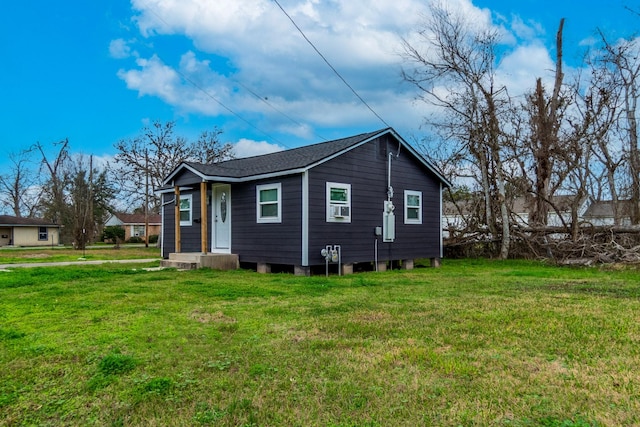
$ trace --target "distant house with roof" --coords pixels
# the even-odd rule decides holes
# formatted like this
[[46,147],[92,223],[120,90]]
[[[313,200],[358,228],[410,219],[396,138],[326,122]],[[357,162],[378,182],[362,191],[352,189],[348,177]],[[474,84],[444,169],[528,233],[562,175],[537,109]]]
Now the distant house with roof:
[[[576,217],[580,226],[609,227],[616,225],[614,217],[618,217],[618,225],[624,227],[632,225],[631,218],[632,202],[628,200],[620,200],[616,202],[609,200],[600,201],[587,197],[577,200],[575,195],[560,195],[552,197],[552,201],[558,210],[549,208],[547,223],[548,227],[564,227],[563,220],[568,226],[572,221],[572,209],[576,209]],[[454,203],[449,200],[443,204],[443,225],[445,239],[457,232],[463,232],[476,229],[478,225],[473,223],[481,217],[482,201],[478,198],[471,198]],[[532,200],[524,197],[517,197],[507,204],[510,210],[510,214],[515,224],[525,228],[529,225],[529,216],[534,206]]]
[[[113,213],[105,223],[105,226],[122,226],[125,230],[125,241],[130,239],[132,237],[137,237],[144,238],[145,234],[145,214]],[[149,236],[156,235],[160,235],[162,223],[161,215],[157,214],[148,214]]]
[[[475,228],[474,221],[483,216],[484,203],[481,198],[472,198],[456,202],[446,201],[443,206],[443,228],[445,232],[445,237],[449,236],[451,232],[464,231]],[[550,199],[555,208],[549,207],[547,218],[547,227],[561,227],[572,222],[572,211],[576,209],[576,217],[582,222],[589,208],[594,204],[590,197],[584,197],[578,200],[575,195],[555,195]],[[534,200],[530,197],[519,196],[507,201],[507,205],[512,223],[521,227],[529,227],[530,215],[534,208]]]
[[44,219],[19,217],[4,215],[0,215],[0,247],[11,246],[22,246],[26,247],[37,246],[54,246],[60,244],[60,226]]
[[[553,207],[549,206],[547,218],[547,226],[552,227],[561,227],[572,222],[572,211],[576,209],[576,217],[580,220],[591,203],[590,197],[583,197],[579,200],[576,195],[568,194],[570,195],[553,195],[550,200]],[[524,227],[529,226],[529,216],[536,206],[532,197],[515,197],[510,208],[511,214],[517,218],[516,224]]]
[[181,164],[165,178],[162,191],[162,257],[179,262],[180,254],[199,254],[192,261],[204,265],[203,257],[208,254],[229,255],[234,262],[255,265],[258,271],[265,272],[285,266],[291,267],[296,274],[310,274],[312,268],[338,263],[344,273],[360,266],[373,266],[377,269],[386,269],[392,262],[411,268],[415,259],[428,258],[436,264],[442,255],[441,202],[442,189],[450,184],[430,163],[392,129],[387,129],[264,155],[209,164],[186,162]]
[[609,200],[604,201],[595,201],[589,205],[583,216],[583,220],[584,222],[594,226],[613,226],[615,223],[615,217],[618,216],[619,220],[619,225],[623,226],[627,226],[631,225],[631,210],[632,206],[630,200],[620,200],[616,202]]

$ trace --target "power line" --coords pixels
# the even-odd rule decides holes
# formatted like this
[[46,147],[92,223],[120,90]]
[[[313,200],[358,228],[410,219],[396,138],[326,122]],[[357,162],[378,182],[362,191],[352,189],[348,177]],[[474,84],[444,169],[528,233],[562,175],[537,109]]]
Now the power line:
[[280,4],[277,0],[273,0],[280,9],[287,17],[292,23],[295,27],[309,44],[331,69],[342,81],[361,102],[383,123],[388,127],[392,127],[377,113],[373,109],[355,90],[343,77],[332,65],[326,58],[311,41],[293,19],[285,10]]
[[268,133],[264,131],[246,119],[216,98],[205,89],[199,85],[183,73],[177,69],[173,70],[182,77],[186,81],[192,85],[203,93],[223,108],[242,121],[257,131],[261,133],[269,138],[274,141],[286,147],[289,147],[285,143],[279,140]]
[[[238,80],[234,79],[234,81],[255,97],[275,111],[295,124],[304,128],[305,124],[301,123],[284,112],[279,109],[269,102],[267,97],[263,97],[247,86]],[[321,140],[327,141],[328,139],[318,134],[314,130],[314,134]]]
[[[204,88],[199,85],[178,69],[173,67],[173,70],[189,83],[223,108],[249,126],[273,141],[289,149],[288,145],[274,137],[270,134],[264,131],[246,119],[215,97]],[[170,25],[155,11],[156,10],[143,0],[143,2],[149,11],[160,21],[169,27]],[[154,52],[159,59],[162,60],[156,51]]]

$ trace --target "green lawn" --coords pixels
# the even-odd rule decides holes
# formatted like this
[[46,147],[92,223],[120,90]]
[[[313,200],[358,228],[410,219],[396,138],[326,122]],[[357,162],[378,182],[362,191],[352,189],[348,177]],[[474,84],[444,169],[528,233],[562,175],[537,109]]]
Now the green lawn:
[[155,247],[146,248],[139,245],[123,245],[117,249],[112,245],[99,245],[82,251],[67,247],[16,248],[0,248],[0,264],[34,263],[51,262],[66,262],[84,260],[111,260],[151,258],[156,258],[160,259],[160,249]]
[[146,271],[137,266],[115,265],[20,269],[0,273],[0,425],[197,426],[472,426],[613,426],[640,425],[640,272],[634,269],[558,268],[531,262],[444,261],[442,268],[355,274],[341,277],[299,277],[281,274],[263,275],[246,271]]

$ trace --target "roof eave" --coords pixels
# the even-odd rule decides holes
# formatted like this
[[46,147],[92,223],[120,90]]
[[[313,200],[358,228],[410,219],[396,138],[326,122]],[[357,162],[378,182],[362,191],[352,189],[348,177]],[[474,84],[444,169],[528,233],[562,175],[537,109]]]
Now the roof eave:
[[[342,155],[347,152],[363,145],[387,133],[391,134],[407,149],[431,172],[447,187],[453,186],[435,167],[406,141],[392,128],[385,128],[359,142],[353,144],[339,151],[305,166],[273,172],[250,175],[239,177],[235,176],[213,175],[207,175],[188,164],[182,162],[163,182],[163,187],[169,184],[179,172],[185,169],[193,173],[204,181],[219,181],[229,183],[237,183],[290,175],[306,172],[315,167]],[[170,192],[168,191],[157,191],[157,193]]]

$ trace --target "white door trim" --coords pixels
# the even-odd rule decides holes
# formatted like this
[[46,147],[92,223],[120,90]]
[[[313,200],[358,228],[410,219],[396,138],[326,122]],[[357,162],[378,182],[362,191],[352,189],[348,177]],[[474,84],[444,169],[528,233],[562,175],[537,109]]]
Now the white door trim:
[[[231,186],[228,184],[218,184],[216,185],[212,185],[212,230],[211,243],[212,253],[231,253],[231,245],[232,231],[231,223],[232,219],[231,214]],[[219,232],[218,221],[222,219],[217,217],[221,211],[220,201],[218,196],[220,190],[225,192],[226,213],[226,218],[223,218],[226,225],[225,229],[228,234],[227,239],[227,243],[225,247],[218,247],[217,233]]]

